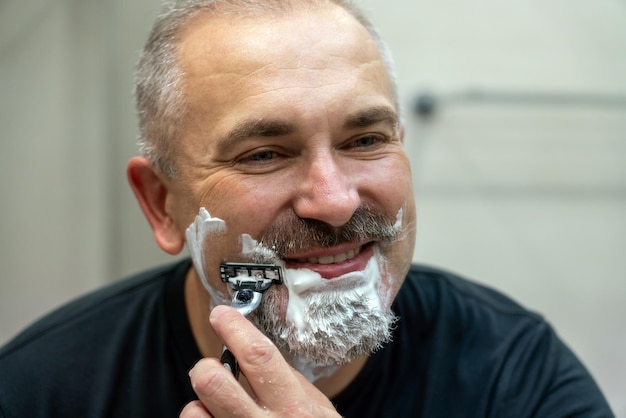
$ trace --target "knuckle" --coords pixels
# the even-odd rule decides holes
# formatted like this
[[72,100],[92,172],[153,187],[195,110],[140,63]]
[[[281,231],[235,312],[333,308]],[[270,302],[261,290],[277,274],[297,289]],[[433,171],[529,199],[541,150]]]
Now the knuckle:
[[199,395],[201,395],[205,398],[210,398],[220,391],[220,390],[228,380],[227,371],[222,366],[203,373],[195,377],[192,381],[192,386],[195,392]]
[[268,364],[272,362],[275,356],[275,348],[271,342],[265,338],[261,340],[256,340],[244,348],[242,359],[249,364],[253,366],[260,366]]

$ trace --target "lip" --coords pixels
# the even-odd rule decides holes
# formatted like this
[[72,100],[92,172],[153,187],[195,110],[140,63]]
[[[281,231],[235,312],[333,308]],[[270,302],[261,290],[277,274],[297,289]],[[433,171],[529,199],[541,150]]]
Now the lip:
[[[322,277],[326,279],[331,279],[351,272],[364,270],[373,254],[374,243],[370,242],[363,244],[346,244],[335,247],[331,249],[318,250],[305,253],[296,254],[285,259],[286,267],[290,269],[308,269],[317,272]],[[331,264],[322,264],[310,261],[309,259],[316,259],[340,255],[351,252],[359,252],[352,258]]]

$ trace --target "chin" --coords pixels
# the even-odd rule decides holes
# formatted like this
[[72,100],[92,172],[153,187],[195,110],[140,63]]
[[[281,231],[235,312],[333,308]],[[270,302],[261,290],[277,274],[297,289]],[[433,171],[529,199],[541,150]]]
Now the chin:
[[340,280],[351,281],[355,286],[333,286],[332,281],[321,280],[330,283],[325,289],[316,288],[295,295],[287,290],[287,286],[276,286],[265,292],[262,305],[250,317],[257,325],[292,361],[295,368],[297,364],[317,367],[336,366],[349,362],[360,356],[370,354],[391,338],[391,331],[397,317],[388,309],[390,289],[383,283],[378,261],[374,260],[366,270],[347,275]]

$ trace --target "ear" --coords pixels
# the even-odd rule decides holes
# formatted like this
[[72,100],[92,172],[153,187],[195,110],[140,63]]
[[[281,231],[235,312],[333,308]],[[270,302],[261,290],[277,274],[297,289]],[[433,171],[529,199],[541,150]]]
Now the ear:
[[404,144],[405,134],[406,130],[404,125],[401,125],[400,128],[400,133],[399,131],[400,139],[401,143]]
[[183,248],[185,243],[184,234],[177,226],[171,208],[168,204],[168,198],[171,194],[169,187],[146,158],[142,157],[134,157],[127,164],[127,178],[138,202],[153,231],[155,239],[160,248],[170,254],[178,254]]

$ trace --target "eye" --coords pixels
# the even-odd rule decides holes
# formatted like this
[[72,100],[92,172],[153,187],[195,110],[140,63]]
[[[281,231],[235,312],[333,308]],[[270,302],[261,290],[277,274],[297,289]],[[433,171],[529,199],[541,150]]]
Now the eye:
[[244,162],[266,162],[276,158],[279,155],[274,151],[269,150],[265,150],[263,151],[257,152],[248,156],[243,159]]
[[377,134],[368,134],[353,139],[347,144],[346,148],[351,149],[358,151],[360,150],[364,151],[368,150],[375,149],[387,142],[386,138],[384,136]]
[[377,136],[373,135],[368,135],[356,139],[354,142],[357,147],[369,147],[378,143],[381,141],[381,138]]
[[281,168],[286,161],[287,155],[283,152],[272,149],[262,148],[252,150],[239,156],[235,161],[235,162],[240,169],[244,171],[257,173],[273,171],[273,170]]

